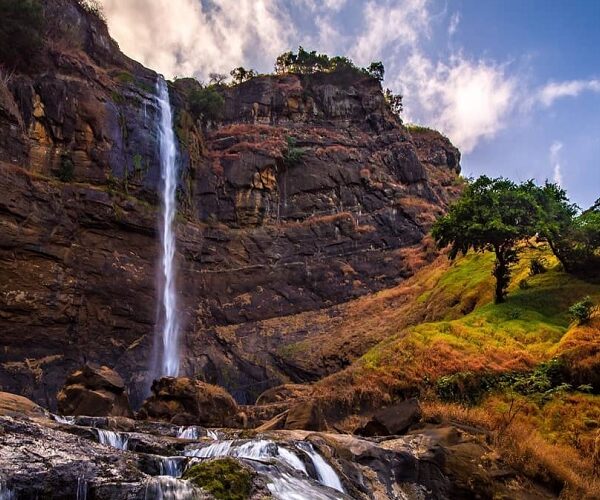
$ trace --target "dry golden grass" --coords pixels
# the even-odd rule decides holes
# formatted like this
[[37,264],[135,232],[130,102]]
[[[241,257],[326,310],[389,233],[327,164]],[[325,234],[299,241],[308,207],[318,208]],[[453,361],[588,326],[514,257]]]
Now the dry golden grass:
[[[429,401],[423,403],[424,418],[437,421],[442,420],[461,423],[482,428],[490,432],[494,445],[506,462],[519,471],[531,478],[541,481],[557,490],[561,490],[561,498],[570,499],[589,499],[600,498],[600,480],[598,466],[589,450],[562,443],[552,443],[540,432],[537,420],[541,410],[531,403],[523,400],[508,400],[498,397],[492,397],[479,407],[467,407],[460,405]],[[577,408],[573,409],[577,416]]]

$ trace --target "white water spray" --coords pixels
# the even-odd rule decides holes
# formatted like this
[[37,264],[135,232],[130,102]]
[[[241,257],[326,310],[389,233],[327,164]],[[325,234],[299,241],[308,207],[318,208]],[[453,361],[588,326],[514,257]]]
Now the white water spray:
[[162,329],[162,355],[160,367],[160,376],[178,376],[180,367],[179,350],[179,326],[177,318],[177,301],[175,287],[175,279],[174,262],[176,241],[173,226],[176,210],[177,167],[176,162],[176,149],[168,87],[164,79],[159,78],[157,85],[157,99],[160,111],[159,138],[162,185],[161,194],[162,207],[161,228],[161,238],[162,296],[162,310],[163,314]]

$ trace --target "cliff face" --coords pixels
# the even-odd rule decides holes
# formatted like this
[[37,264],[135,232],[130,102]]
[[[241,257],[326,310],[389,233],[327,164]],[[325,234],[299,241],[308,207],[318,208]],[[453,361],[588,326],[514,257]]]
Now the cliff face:
[[[445,138],[431,131],[409,132],[386,108],[378,81],[356,73],[264,76],[221,91],[225,99],[224,120],[203,131],[186,110],[187,79],[171,85],[176,131],[180,141],[177,238],[186,372],[226,386],[242,401],[249,401],[265,388],[284,381],[312,380],[336,370],[361,353],[361,347],[340,347],[334,362],[316,362],[300,372],[282,364],[279,352],[300,337],[308,341],[319,326],[309,322],[287,337],[285,328],[266,328],[271,320],[323,309],[335,315],[335,305],[392,285],[411,275],[429,225],[458,192],[459,152]],[[134,403],[141,400],[156,323],[157,189],[160,178],[154,94],[156,74],[122,55],[100,21],[67,0],[47,1],[47,16],[59,14],[39,61],[28,74],[17,73],[6,85],[0,82],[0,272],[0,389],[21,393],[50,405],[66,375],[85,360],[111,365],[129,382]],[[64,25],[75,27],[65,38]]]

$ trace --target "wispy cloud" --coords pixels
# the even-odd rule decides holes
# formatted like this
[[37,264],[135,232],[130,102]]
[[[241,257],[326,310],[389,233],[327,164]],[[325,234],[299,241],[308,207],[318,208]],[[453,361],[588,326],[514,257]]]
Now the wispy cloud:
[[456,12],[451,16],[450,21],[448,28],[448,32],[449,36],[453,36],[456,32],[458,28],[460,21],[461,17],[459,12]]
[[[110,31],[125,53],[169,77],[194,75],[203,78],[211,71],[228,73],[231,68],[248,63],[259,56],[273,61],[277,54],[288,47],[290,38],[294,35],[293,23],[288,19],[286,11],[280,8],[276,0],[221,0],[217,3],[192,0],[100,0],[107,16]],[[335,5],[343,3],[338,0]]]
[[558,141],[554,141],[551,145],[549,150],[549,154],[550,162],[552,166],[553,170],[553,180],[555,184],[562,185],[563,183],[563,179],[560,160],[560,152],[563,147],[562,143]]
[[[192,75],[204,80],[210,71],[228,73],[234,66],[243,65],[269,71],[277,54],[300,45],[331,53],[348,55],[362,66],[381,59],[386,64],[386,85],[404,94],[405,119],[439,128],[467,154],[484,141],[493,138],[519,114],[531,113],[535,109],[548,107],[561,97],[576,96],[586,91],[600,92],[600,80],[596,79],[551,82],[539,88],[532,88],[508,62],[477,58],[450,46],[441,55],[430,50],[433,34],[451,39],[457,33],[461,20],[459,11],[449,15],[446,9],[432,14],[432,0],[368,0],[364,2],[340,0],[204,0],[100,0],[104,6],[111,32],[126,53],[169,77]],[[299,10],[309,14],[300,21],[293,13]]]
[[394,54],[405,48],[416,46],[421,38],[429,35],[430,28],[429,21],[429,13],[427,7],[427,0],[414,0],[384,1],[378,2],[371,0],[364,6],[362,14],[364,24],[351,51],[350,55],[360,64],[365,65],[374,60],[381,59],[385,49],[390,49]]
[[600,92],[600,80],[596,79],[592,79],[588,80],[574,80],[559,82],[551,82],[539,89],[537,96],[538,100],[545,106],[550,106],[558,99],[564,97],[574,97],[586,91]]

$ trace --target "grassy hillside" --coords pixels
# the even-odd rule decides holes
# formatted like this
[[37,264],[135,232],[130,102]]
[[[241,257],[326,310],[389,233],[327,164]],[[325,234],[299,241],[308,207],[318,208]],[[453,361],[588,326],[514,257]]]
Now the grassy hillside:
[[[449,418],[486,428],[499,449],[518,468],[573,498],[595,498],[600,492],[598,469],[600,462],[600,318],[596,317],[588,324],[580,326],[571,321],[567,309],[588,294],[596,303],[600,303],[600,285],[565,274],[547,248],[528,246],[514,271],[509,296],[504,304],[493,304],[492,254],[471,254],[450,263],[441,259],[418,272],[409,282],[410,295],[403,284],[405,300],[400,304],[388,299],[395,294],[393,289],[360,301],[363,317],[355,317],[352,327],[361,332],[366,326],[385,329],[385,334],[369,334],[383,339],[349,367],[320,381],[314,386],[313,395],[321,399],[331,419],[352,413],[367,414],[370,409],[410,395],[419,395],[429,419]],[[533,258],[545,260],[547,272],[530,275],[530,264]],[[354,416],[339,421],[339,425],[349,429],[358,424],[362,418]],[[379,314],[375,318],[366,311]]]

